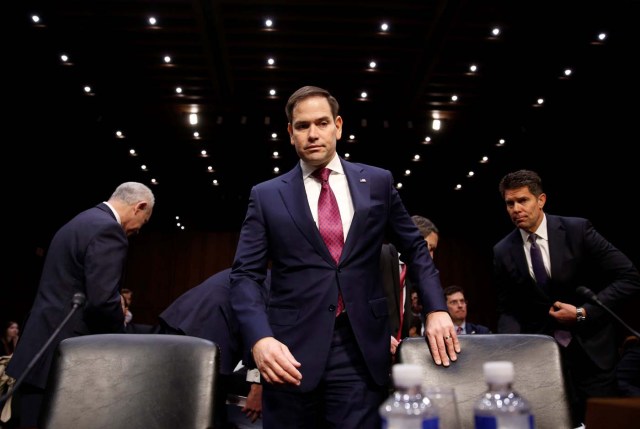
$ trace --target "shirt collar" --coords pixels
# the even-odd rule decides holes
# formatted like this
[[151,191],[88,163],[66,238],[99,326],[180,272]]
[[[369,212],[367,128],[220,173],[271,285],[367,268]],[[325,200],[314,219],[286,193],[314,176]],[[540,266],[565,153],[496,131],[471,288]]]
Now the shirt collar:
[[[539,237],[546,241],[548,241],[547,223],[546,218],[546,214],[543,213],[543,218],[541,223],[538,228],[534,233]],[[522,229],[520,229],[520,231],[522,238],[524,242],[527,242],[529,237],[530,233]]]
[[118,223],[118,224],[122,225],[122,223],[120,217],[118,213],[113,206],[109,203],[105,201],[104,204],[105,204],[110,208],[114,215]]
[[[325,167],[328,168],[335,172],[340,174],[344,174],[344,170],[339,158],[336,154],[332,159]],[[311,165],[301,160],[300,159],[300,164],[302,171],[303,179],[307,178],[318,168]]]

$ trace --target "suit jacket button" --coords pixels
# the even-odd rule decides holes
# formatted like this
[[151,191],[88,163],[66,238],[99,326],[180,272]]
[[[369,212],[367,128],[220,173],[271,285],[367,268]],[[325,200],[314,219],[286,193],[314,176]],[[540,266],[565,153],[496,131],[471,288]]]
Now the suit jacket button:
[[330,305],[328,309],[331,312],[335,312],[336,310],[336,306],[334,305]]

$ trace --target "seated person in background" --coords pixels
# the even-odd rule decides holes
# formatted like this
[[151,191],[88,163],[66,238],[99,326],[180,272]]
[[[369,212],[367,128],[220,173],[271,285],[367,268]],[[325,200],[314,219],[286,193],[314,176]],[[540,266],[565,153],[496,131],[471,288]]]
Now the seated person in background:
[[18,322],[14,321],[8,321],[4,326],[3,334],[1,339],[2,347],[0,351],[0,356],[8,356],[12,355],[15,349],[17,342],[19,338],[19,326]]
[[[217,414],[216,419],[224,429],[238,405],[231,405],[227,408],[222,406],[229,393],[247,397],[246,405],[241,410],[253,424],[261,417],[262,395],[262,387],[259,383],[259,371],[255,370],[246,371],[246,364],[251,361],[250,353],[242,350],[242,340],[236,318],[229,301],[229,277],[230,267],[213,275],[200,284],[185,292],[159,315],[160,333],[191,336],[210,340],[220,347],[221,356],[219,393],[218,397],[221,402],[219,409],[228,411]],[[243,361],[243,369],[234,371],[240,361]],[[270,271],[266,277],[267,289],[270,282]],[[237,377],[242,377],[241,382],[237,382]],[[233,386],[240,386],[240,391]]]
[[419,317],[411,315],[411,318],[409,328],[409,337],[418,337],[422,336],[421,332],[423,327],[422,321]]
[[120,292],[124,299],[125,305],[125,325],[127,325],[131,323],[133,317],[131,312],[130,309],[132,301],[132,294],[133,294],[132,290],[125,288],[123,288]]
[[447,287],[443,290],[449,313],[456,327],[458,335],[463,334],[490,334],[491,332],[489,328],[482,325],[466,322],[467,314],[467,302],[464,295],[464,291],[462,287],[456,285],[452,285]]

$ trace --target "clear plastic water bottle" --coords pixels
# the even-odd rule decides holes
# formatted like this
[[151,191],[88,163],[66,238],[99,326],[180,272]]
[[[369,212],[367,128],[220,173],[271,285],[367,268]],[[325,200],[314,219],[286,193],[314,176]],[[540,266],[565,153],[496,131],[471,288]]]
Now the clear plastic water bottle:
[[475,429],[535,429],[534,417],[529,403],[512,388],[514,376],[514,367],[512,362],[506,361],[493,361],[484,363],[483,370],[486,383],[488,387],[486,393],[474,404],[474,415]]
[[392,373],[395,390],[389,398],[380,406],[379,411],[382,421],[382,429],[438,429],[438,416],[437,409],[422,392],[422,366],[413,364],[397,364],[392,367]]

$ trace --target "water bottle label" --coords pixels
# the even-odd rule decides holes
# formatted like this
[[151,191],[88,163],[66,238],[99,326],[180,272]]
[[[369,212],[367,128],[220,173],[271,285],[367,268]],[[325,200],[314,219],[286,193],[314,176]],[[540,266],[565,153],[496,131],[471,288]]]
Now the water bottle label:
[[422,422],[422,429],[439,429],[439,420],[436,416],[431,418],[425,419]]
[[493,416],[483,416],[475,415],[475,429],[535,429],[534,419],[533,415],[509,414],[503,414],[505,415]]

